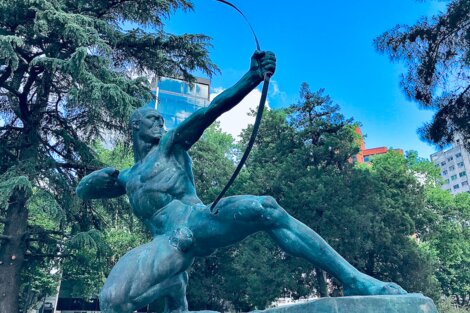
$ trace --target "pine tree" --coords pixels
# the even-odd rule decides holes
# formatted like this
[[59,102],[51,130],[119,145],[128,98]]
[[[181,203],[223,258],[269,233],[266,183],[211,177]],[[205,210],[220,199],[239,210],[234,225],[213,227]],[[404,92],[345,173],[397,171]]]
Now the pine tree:
[[453,0],[448,3],[447,10],[431,18],[421,18],[414,26],[399,25],[381,35],[375,41],[376,46],[379,51],[388,55],[392,61],[403,61],[408,69],[407,74],[402,76],[401,84],[406,94],[425,108],[429,108],[436,112],[431,122],[424,125],[420,130],[423,139],[439,145],[444,145],[452,142],[457,132],[463,135],[466,139],[466,143],[470,148],[470,128],[468,122],[470,115],[469,105],[470,101],[470,0]]
[[[184,0],[95,0],[2,0],[0,4],[0,219],[2,224],[0,242],[0,306],[4,312],[19,312],[20,275],[26,264],[48,256],[47,263],[59,260],[66,255],[64,243],[68,240],[95,245],[101,240],[92,230],[101,228],[99,217],[89,204],[80,202],[73,196],[77,179],[100,164],[89,144],[102,137],[105,131],[123,135],[130,112],[150,99],[148,80],[149,75],[184,77],[190,81],[192,70],[201,70],[209,75],[217,69],[208,56],[209,39],[205,36],[188,34],[176,36],[164,32],[162,19],[177,9],[192,10],[192,2]],[[48,216],[49,220],[33,221],[42,214]]]

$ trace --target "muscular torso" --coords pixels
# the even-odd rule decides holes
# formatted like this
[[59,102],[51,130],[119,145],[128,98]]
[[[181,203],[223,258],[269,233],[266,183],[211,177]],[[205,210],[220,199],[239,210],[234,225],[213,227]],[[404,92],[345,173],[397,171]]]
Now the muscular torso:
[[151,218],[153,214],[157,212],[174,200],[179,200],[184,203],[191,205],[201,203],[201,200],[197,197],[194,182],[192,171],[192,162],[187,152],[183,149],[179,147],[174,147],[170,152],[164,153],[160,146],[155,146],[143,160],[137,163],[128,171],[124,173],[120,179],[125,185],[127,194],[134,212],[137,216],[145,221]]

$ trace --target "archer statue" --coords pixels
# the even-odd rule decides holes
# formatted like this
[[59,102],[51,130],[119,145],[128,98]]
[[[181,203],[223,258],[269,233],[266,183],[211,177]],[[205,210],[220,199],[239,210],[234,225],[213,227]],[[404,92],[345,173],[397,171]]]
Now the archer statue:
[[218,248],[233,244],[258,231],[265,231],[285,252],[305,259],[334,276],[343,284],[345,295],[367,295],[402,294],[407,293],[397,284],[380,281],[360,272],[345,260],[314,231],[291,216],[270,196],[241,195],[222,198],[217,205],[217,215],[197,197],[192,170],[192,161],[187,152],[198,140],[206,129],[222,114],[235,106],[262,81],[265,73],[274,73],[276,65],[274,53],[257,51],[252,56],[250,70],[232,87],[226,90],[214,99],[208,107],[198,110],[176,127],[166,132],[164,126],[164,118],[154,109],[145,107],[137,109],[130,117],[135,163],[131,168],[121,171],[108,167],[94,172],[83,178],[77,188],[77,195],[83,199],[110,198],[127,194],[134,213],[150,230],[153,240],[128,252],[119,260],[110,273],[100,294],[100,309],[106,313],[129,313],[150,303],[161,297],[166,299],[166,312],[188,312],[186,297],[187,271],[196,257],[208,256]]

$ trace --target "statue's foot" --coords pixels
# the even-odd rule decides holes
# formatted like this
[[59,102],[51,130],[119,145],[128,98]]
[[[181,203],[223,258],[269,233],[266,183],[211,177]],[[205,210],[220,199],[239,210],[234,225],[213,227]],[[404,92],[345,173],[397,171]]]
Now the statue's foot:
[[360,276],[355,279],[353,283],[344,286],[344,296],[363,295],[400,295],[408,293],[396,283],[388,282],[383,282],[370,276],[361,273]]

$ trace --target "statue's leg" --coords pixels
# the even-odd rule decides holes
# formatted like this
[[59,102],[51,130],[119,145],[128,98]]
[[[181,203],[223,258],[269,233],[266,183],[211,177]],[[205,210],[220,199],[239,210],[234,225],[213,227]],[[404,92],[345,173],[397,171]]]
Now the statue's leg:
[[273,198],[269,197],[263,200],[263,206],[268,212],[272,212],[273,219],[276,222],[267,230],[270,235],[283,250],[293,255],[304,258],[332,275],[342,282],[344,289],[345,295],[367,295],[390,294],[403,294],[407,292],[395,283],[382,282],[359,271],[348,262],[331,247],[325,240],[309,227],[291,216],[282,208],[281,208]]
[[[200,234],[212,237],[206,239],[207,245],[224,245],[236,242],[250,234],[260,230],[265,230],[282,249],[292,255],[306,259],[318,267],[328,272],[342,282],[347,295],[394,294],[406,293],[402,288],[393,283],[382,282],[360,272],[343,258],[314,231],[288,214],[272,197],[236,196],[223,199],[218,204],[219,214],[214,217],[207,217],[213,225],[205,224],[205,228],[195,232],[195,236],[199,238]],[[210,229],[209,234],[204,229]]]
[[169,237],[165,236],[158,236],[148,243],[132,250],[122,257],[111,271],[100,294],[100,306],[103,313],[130,313],[151,303],[161,297],[168,297],[167,303],[168,312],[187,312],[187,304],[185,296],[187,277],[185,270],[193,263],[193,257],[179,250],[170,244]]
[[188,305],[186,297],[186,289],[188,282],[188,276],[187,272],[182,272],[178,277],[179,281],[175,284],[166,288],[165,307],[164,313],[173,313],[188,312]]

